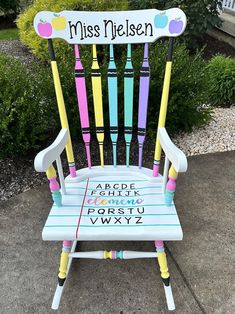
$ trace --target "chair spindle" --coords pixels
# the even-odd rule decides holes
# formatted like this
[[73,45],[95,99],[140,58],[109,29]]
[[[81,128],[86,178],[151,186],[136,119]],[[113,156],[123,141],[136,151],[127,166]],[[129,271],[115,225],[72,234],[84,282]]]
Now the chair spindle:
[[50,183],[51,184],[49,184],[52,196],[52,198],[55,203],[57,207],[61,207],[62,203],[61,205],[62,198],[60,190],[60,186],[57,180],[56,170],[55,169],[53,165],[50,165],[46,172],[47,177]]
[[176,182],[178,175],[178,174],[172,164],[169,171],[168,179],[169,177],[169,179],[166,185],[165,196],[165,198],[166,206],[170,206],[174,198],[174,195],[176,187]]
[[79,112],[81,124],[82,132],[82,136],[85,144],[87,157],[88,167],[91,168],[91,164],[90,143],[90,129],[89,120],[88,107],[87,100],[86,85],[84,69],[80,59],[79,49],[79,45],[75,45],[75,59],[76,57],[75,66],[75,80],[77,97]]
[[108,86],[109,108],[110,130],[111,139],[113,148],[113,164],[115,168],[117,164],[117,156],[116,148],[118,136],[118,103],[117,82],[117,72],[114,57],[114,51],[113,46],[111,43],[109,47],[110,49],[109,59],[108,74]]
[[99,145],[100,153],[100,159],[101,165],[103,168],[104,164],[104,154],[103,150],[104,136],[104,124],[103,113],[102,92],[101,75],[99,66],[97,58],[97,54],[96,45],[92,45],[92,54],[93,58],[91,75],[92,85],[93,98],[95,115],[96,132]]
[[62,166],[61,159],[59,156],[58,158],[56,158],[57,171],[58,171],[60,181],[61,191],[61,192],[63,195],[66,194],[66,190],[64,177],[63,170]]
[[126,164],[127,168],[129,166],[130,152],[130,145],[132,137],[133,114],[133,103],[134,81],[134,73],[131,58],[131,44],[127,44],[127,58],[124,73],[124,131],[126,146]]
[[144,56],[143,61],[140,72],[140,77],[139,98],[138,120],[138,136],[139,154],[139,158],[138,165],[140,169],[142,166],[142,158],[143,146],[145,138],[146,130],[147,117],[148,103],[149,92],[150,76],[150,71],[148,59],[148,43],[145,43],[144,48]]

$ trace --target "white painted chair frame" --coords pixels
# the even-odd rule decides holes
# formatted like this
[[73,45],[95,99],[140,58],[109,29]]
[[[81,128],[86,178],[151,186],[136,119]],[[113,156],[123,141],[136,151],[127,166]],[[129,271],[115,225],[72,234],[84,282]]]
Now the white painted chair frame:
[[[49,147],[38,153],[35,159],[34,164],[35,169],[39,172],[46,172],[50,164],[51,164],[56,160],[58,169],[61,188],[61,192],[65,194],[66,192],[61,164],[60,156],[64,149],[68,140],[68,129],[62,129],[53,143]],[[165,190],[169,166],[169,162],[171,162],[177,171],[184,173],[187,169],[187,160],[185,154],[178,148],[174,144],[169,137],[165,129],[166,128],[160,128],[158,132],[162,148],[165,154],[165,159],[163,179],[163,190]],[[74,258],[103,259],[105,258],[106,251],[80,252],[75,252],[77,241],[73,241],[72,247],[69,256],[69,260],[67,268],[67,278],[69,273],[73,257]],[[159,256],[156,252],[146,252],[124,251],[122,253],[122,259],[151,258],[155,258]],[[166,286],[163,283],[168,309],[171,310],[175,310],[175,305],[171,285]],[[65,284],[63,286],[57,285],[52,304],[52,309],[58,310]],[[79,180],[83,180],[82,175]]]

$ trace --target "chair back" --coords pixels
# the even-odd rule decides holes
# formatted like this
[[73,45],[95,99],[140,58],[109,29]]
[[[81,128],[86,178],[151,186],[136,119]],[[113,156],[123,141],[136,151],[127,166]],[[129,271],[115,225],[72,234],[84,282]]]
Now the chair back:
[[[133,122],[134,79],[139,81],[138,118],[137,130],[139,150],[138,165],[141,169],[142,164],[143,146],[145,138],[147,123],[148,100],[150,85],[149,44],[161,37],[169,37],[169,46],[166,64],[159,118],[158,128],[165,126],[168,99],[172,64],[173,42],[174,37],[181,35],[186,27],[186,15],[178,7],[163,11],[154,9],[133,11],[102,12],[63,11],[59,13],[45,11],[39,12],[34,18],[34,28],[38,35],[48,40],[53,75],[58,106],[62,128],[69,128],[60,80],[53,45],[53,38],[61,38],[74,46],[75,56],[75,81],[82,134],[86,149],[88,167],[91,168],[92,164],[90,150],[90,119],[88,107],[93,104],[88,104],[84,69],[80,57],[80,45],[91,45],[92,56],[91,77],[96,133],[99,145],[100,164],[104,167],[104,117],[102,95],[102,81],[100,68],[97,56],[97,45],[109,45],[109,62],[107,74],[109,110],[109,123],[112,146],[113,166],[117,166],[117,145],[119,129],[118,122],[118,109],[120,101],[118,97],[118,87],[117,70],[115,60],[115,49],[117,44],[127,44],[127,51],[125,68],[118,71],[123,71],[124,81],[124,118],[124,134],[126,149],[126,166],[129,166],[130,154],[130,147],[132,138]],[[132,61],[132,44],[143,44],[143,59],[139,76],[134,72]],[[66,150],[71,176],[76,176],[73,151],[69,133]],[[161,154],[160,141],[156,135],[156,143],[153,167],[153,175],[157,177]]]

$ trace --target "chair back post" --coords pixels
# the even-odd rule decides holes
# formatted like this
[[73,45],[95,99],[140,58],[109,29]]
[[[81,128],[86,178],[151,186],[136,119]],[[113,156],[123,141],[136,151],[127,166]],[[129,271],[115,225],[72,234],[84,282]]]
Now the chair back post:
[[90,143],[90,126],[89,122],[88,105],[86,87],[85,75],[83,66],[81,62],[79,50],[79,46],[75,44],[74,46],[75,52],[75,81],[77,97],[78,105],[79,112],[81,125],[82,133],[83,140],[85,144],[87,157],[88,167],[91,168],[91,164]]
[[158,124],[156,141],[155,148],[154,160],[153,171],[153,175],[154,177],[158,176],[160,164],[161,154],[161,147],[160,142],[158,136],[158,132],[159,128],[164,127],[165,127],[165,124],[167,111],[169,92],[171,76],[172,62],[173,48],[173,44],[174,38],[170,36],[169,44],[167,60],[165,68],[165,72],[163,85],[161,101],[160,108]]
[[68,121],[66,111],[63,95],[60,79],[56,60],[53,46],[52,39],[48,39],[48,45],[51,62],[52,73],[53,77],[55,90],[60,119],[62,128],[64,128],[68,129],[68,141],[66,145],[66,153],[69,166],[70,175],[73,177],[76,177],[76,171],[74,157],[69,129]]

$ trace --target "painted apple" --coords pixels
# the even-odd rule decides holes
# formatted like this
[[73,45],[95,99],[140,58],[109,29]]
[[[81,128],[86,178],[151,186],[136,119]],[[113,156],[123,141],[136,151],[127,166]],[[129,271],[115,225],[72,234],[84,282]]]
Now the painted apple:
[[40,23],[38,25],[38,32],[40,36],[45,37],[50,37],[52,33],[52,25],[49,23],[45,21],[40,20]]
[[171,34],[175,34],[173,33],[177,34],[181,33],[181,32],[183,28],[183,22],[179,19],[181,18],[173,20],[169,23],[169,31]]
[[155,16],[154,23],[156,28],[165,28],[168,22],[168,17],[165,13],[167,12],[162,12],[164,13],[161,13]]
[[66,18],[63,16],[57,15],[59,14],[54,14],[54,16],[56,17],[52,18],[52,23],[53,29],[58,31],[63,30],[66,28]]

